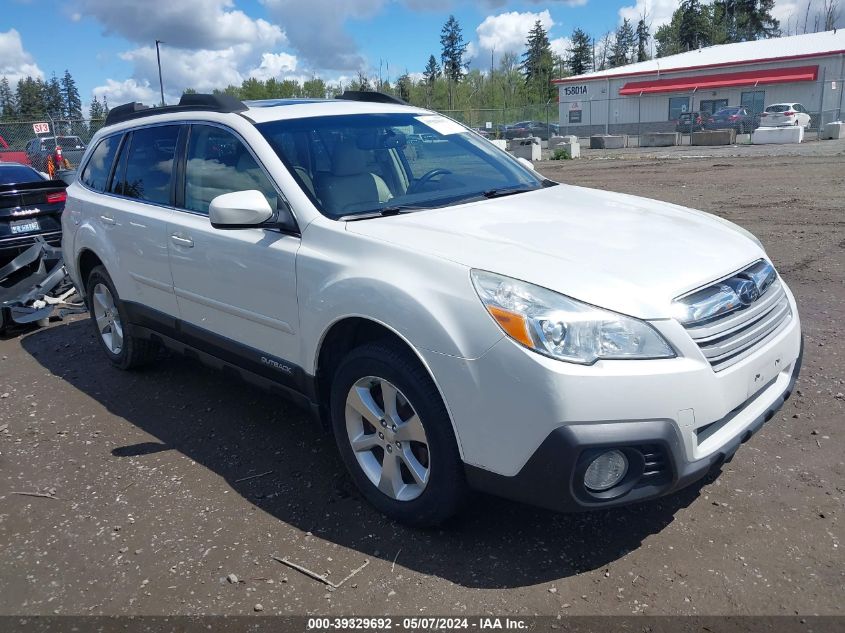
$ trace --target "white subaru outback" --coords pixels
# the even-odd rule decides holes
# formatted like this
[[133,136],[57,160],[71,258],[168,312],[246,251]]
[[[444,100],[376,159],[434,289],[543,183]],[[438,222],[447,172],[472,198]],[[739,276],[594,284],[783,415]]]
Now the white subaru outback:
[[150,109],[132,103],[116,108],[91,143],[69,195],[63,221],[65,262],[77,286],[84,291],[103,351],[114,366],[127,370],[154,361],[160,347],[172,348],[296,399],[332,430],[345,466],[365,497],[384,514],[412,524],[435,524],[456,512],[470,488],[560,510],[603,508],[665,495],[695,481],[726,460],[777,411],[792,391],[801,363],[802,339],[795,299],[752,234],[715,216],[671,204],[551,182],[464,126],[441,116],[369,92],[332,100],[239,101],[227,96],[189,95],[178,106]]

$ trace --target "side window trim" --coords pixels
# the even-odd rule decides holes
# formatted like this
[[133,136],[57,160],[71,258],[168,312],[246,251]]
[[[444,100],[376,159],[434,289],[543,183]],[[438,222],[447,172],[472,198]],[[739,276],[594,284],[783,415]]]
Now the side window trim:
[[[117,195],[122,195],[122,188],[119,193],[112,191],[115,177],[119,177],[125,175],[125,163],[124,165],[123,174],[118,175],[117,172],[121,162],[124,152],[128,153],[131,148],[131,140],[132,130],[123,133],[107,180],[107,185],[103,193],[113,193]],[[118,181],[121,187],[123,186],[122,181]]]
[[172,182],[171,200],[174,208],[178,210],[183,210],[185,202],[186,166],[187,148],[192,128],[192,124],[182,124],[180,128],[174,159],[174,172]]

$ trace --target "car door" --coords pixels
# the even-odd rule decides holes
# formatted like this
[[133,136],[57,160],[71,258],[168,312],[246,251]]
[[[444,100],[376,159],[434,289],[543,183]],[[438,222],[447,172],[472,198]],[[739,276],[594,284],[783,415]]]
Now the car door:
[[[131,316],[160,321],[159,325],[173,323],[178,312],[169,265],[167,224],[172,213],[173,167],[177,140],[182,126],[170,124],[148,126],[126,133],[122,139],[117,135],[103,139],[93,153],[81,177],[84,185],[107,194],[93,197],[87,202],[87,214],[99,229],[109,247],[108,270],[122,299],[131,311],[140,311],[145,314]],[[114,151],[119,152],[110,171]],[[104,167],[106,176],[99,175]]]
[[801,127],[809,127],[811,119],[811,117],[804,106],[800,104],[795,104],[794,107],[795,111],[798,113],[796,116],[798,123]]
[[289,361],[298,359],[298,311],[296,293],[295,259],[300,243],[299,237],[271,229],[254,228],[227,230],[213,229],[208,218],[209,204],[214,197],[235,191],[257,190],[263,193],[274,209],[281,203],[281,195],[254,154],[232,130],[213,124],[192,124],[185,148],[184,172],[179,185],[179,207],[168,226],[171,270],[186,342],[220,357],[228,358],[252,370],[276,378],[290,377],[294,371]]

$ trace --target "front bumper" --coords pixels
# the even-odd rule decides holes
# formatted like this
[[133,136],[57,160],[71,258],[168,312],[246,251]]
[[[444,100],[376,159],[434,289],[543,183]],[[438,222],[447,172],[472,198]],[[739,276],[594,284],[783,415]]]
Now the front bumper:
[[[794,364],[785,390],[772,401],[735,436],[705,457],[689,462],[677,425],[673,421],[663,420],[563,426],[552,431],[516,476],[506,476],[469,465],[465,467],[469,484],[477,490],[559,511],[577,511],[618,506],[663,496],[679,490],[706,476],[711,470],[731,460],[737,449],[775,415],[792,393],[801,368],[804,343]],[[645,475],[641,466],[637,466],[629,485],[620,485],[623,492],[606,499],[594,496],[580,483],[583,472],[590,460],[601,449],[621,449],[628,454],[645,454]],[[733,413],[711,425],[715,427],[729,424]]]

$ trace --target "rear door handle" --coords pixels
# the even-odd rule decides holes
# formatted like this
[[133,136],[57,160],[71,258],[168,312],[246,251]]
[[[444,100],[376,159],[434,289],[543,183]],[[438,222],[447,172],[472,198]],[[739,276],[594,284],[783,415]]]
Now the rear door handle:
[[171,239],[176,245],[191,248],[195,245],[192,239],[180,236],[175,234],[171,234]]
[[100,219],[103,224],[108,225],[115,225],[116,223],[115,219],[113,217],[106,215],[100,215]]

